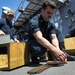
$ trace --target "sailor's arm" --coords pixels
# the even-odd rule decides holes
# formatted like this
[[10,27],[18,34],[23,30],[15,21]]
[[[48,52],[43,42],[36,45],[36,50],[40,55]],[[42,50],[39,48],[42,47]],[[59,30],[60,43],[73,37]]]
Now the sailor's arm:
[[56,34],[51,34],[50,36],[52,43],[56,48],[60,49],[59,46],[59,44]]
[[5,34],[1,29],[0,31],[0,35],[5,35]]
[[57,57],[61,58],[58,60],[65,61],[66,57],[66,56],[61,50],[57,48],[53,45],[46,39],[43,37],[41,32],[39,31],[38,31],[33,34],[37,41],[43,46],[54,53],[56,57]]

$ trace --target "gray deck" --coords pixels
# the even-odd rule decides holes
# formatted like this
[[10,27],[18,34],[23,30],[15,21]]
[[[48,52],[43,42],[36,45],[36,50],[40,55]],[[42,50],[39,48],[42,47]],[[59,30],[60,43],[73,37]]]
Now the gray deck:
[[[38,75],[75,75],[75,61],[71,61],[66,64],[62,66],[52,67],[47,69],[39,74],[35,74]],[[0,71],[0,75],[29,75],[31,74],[27,74],[27,71],[33,68],[34,67],[28,66],[24,66],[10,71]],[[43,65],[45,63],[44,61]]]

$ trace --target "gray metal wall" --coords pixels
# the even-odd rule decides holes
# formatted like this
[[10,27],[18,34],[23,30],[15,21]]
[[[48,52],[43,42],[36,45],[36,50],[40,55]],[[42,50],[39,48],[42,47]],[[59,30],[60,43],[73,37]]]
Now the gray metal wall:
[[[75,27],[75,21],[73,22],[71,21],[75,20],[75,4],[75,0],[70,0],[70,2],[66,4],[64,4],[64,6],[57,10],[56,11],[53,16],[51,20],[55,25],[58,23],[58,27],[60,28],[63,33],[64,37],[65,37],[68,32],[74,27]],[[68,13],[68,9],[69,11],[71,9],[74,13],[73,15],[72,15]]]
[[[62,28],[63,26],[62,30],[64,34],[64,38],[68,32],[74,27],[75,27],[75,21],[73,22],[71,21],[75,20],[75,4],[75,0],[71,0],[68,4],[69,5],[65,5],[60,9],[60,13],[62,21]],[[67,12],[71,9],[74,13],[74,14],[71,14]]]

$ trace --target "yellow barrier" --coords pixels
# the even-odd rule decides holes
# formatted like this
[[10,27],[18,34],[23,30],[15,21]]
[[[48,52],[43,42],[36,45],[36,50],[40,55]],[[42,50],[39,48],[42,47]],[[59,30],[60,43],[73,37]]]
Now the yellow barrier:
[[75,37],[70,37],[72,38],[65,38],[64,40],[65,50],[70,54],[75,55]]
[[[29,63],[30,59],[29,55],[29,51],[28,44],[26,43],[22,43],[10,42],[12,43],[4,44],[0,45],[0,47],[3,47],[1,48],[6,47],[7,47],[6,51],[7,49],[7,53],[5,54],[0,54],[0,68],[6,70],[8,70],[16,68],[21,66],[26,65]],[[1,58],[2,57],[4,58]]]

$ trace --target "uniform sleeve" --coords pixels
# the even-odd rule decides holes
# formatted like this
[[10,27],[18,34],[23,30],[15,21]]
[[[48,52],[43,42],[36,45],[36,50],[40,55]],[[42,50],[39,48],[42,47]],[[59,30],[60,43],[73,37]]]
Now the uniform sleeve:
[[0,19],[0,29],[5,23],[5,19]]
[[52,34],[56,34],[56,28],[52,25],[51,24],[49,33]]
[[0,30],[1,30],[6,34],[10,34],[10,37],[13,38],[14,38],[13,35],[14,35],[14,31],[13,26],[11,29],[6,23],[6,19],[2,18],[1,20],[0,18]]
[[29,28],[32,35],[34,33],[41,30],[39,28],[38,21],[37,20],[32,20],[31,19]]

